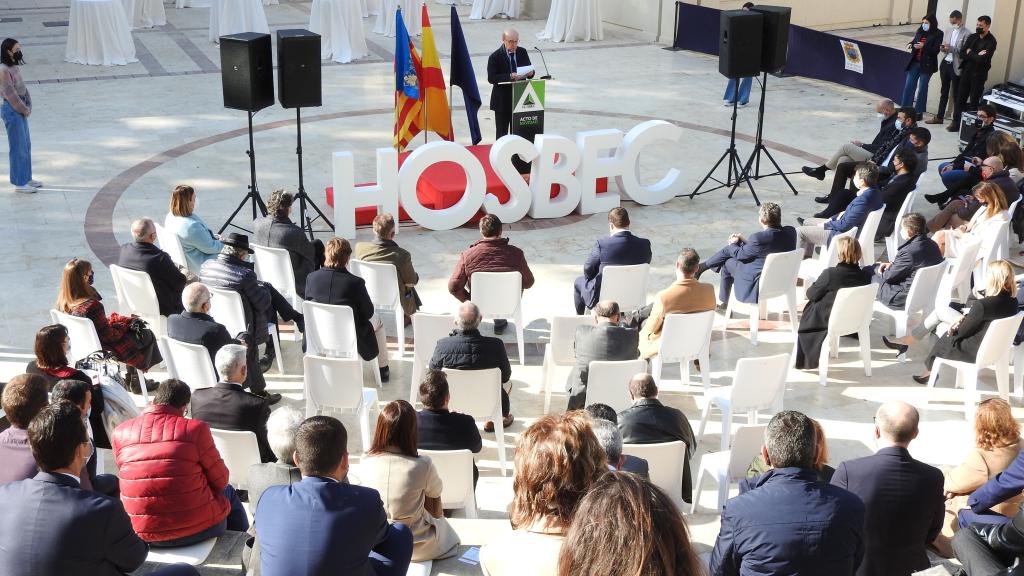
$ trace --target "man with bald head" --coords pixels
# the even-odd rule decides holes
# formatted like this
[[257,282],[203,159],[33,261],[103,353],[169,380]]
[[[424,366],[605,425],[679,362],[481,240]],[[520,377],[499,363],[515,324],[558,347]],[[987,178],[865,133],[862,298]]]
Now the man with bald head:
[[165,316],[180,313],[183,309],[181,302],[182,291],[187,281],[185,276],[168,254],[156,246],[156,226],[150,218],[139,218],[132,223],[131,230],[133,241],[122,246],[117,264],[121,267],[147,273],[151,280],[158,300],[160,315]]
[[831,483],[858,495],[865,505],[865,557],[857,572],[858,576],[906,576],[931,567],[925,548],[940,532],[944,518],[943,473],[936,468],[913,459],[908,450],[909,443],[918,436],[919,413],[913,406],[901,401],[890,401],[879,407],[875,417],[875,443],[878,449],[874,455],[843,462],[837,468]]
[[495,112],[496,132],[496,140],[509,133],[512,119],[512,111],[513,107],[511,82],[534,78],[535,70],[523,75],[518,74],[516,69],[532,65],[527,51],[519,46],[519,33],[514,29],[509,28],[504,31],[502,37],[502,45],[489,56],[487,68],[488,82],[493,86],[490,101],[490,109]]

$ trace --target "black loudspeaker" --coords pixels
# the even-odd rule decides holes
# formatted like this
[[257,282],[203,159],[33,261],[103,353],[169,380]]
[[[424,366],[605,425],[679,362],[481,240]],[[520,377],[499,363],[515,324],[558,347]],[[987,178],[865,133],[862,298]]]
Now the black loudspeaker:
[[764,16],[760,13],[746,10],[721,11],[720,29],[719,72],[730,78],[742,78],[756,76],[760,73]]
[[321,36],[305,29],[283,29],[277,31],[278,97],[280,104],[285,108],[320,107],[322,103],[321,68],[320,62],[321,46]]
[[220,37],[221,64],[224,107],[255,112],[272,105],[274,101],[273,74],[271,39],[269,34],[247,32]]
[[787,62],[789,29],[792,9],[788,7],[770,6],[755,6],[750,9],[763,15],[763,32],[761,66],[761,71],[774,74],[779,73],[783,70]]

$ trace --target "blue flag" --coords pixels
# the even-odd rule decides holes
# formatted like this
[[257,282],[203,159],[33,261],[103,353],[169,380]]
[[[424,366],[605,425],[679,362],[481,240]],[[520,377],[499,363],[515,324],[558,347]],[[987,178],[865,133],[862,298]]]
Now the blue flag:
[[410,48],[410,41],[401,10],[398,8],[396,16],[396,45],[395,58],[396,92],[402,92],[409,98],[419,100],[419,80],[415,63]]
[[450,80],[451,85],[460,87],[463,95],[473,145],[478,144],[482,139],[478,118],[478,112],[482,102],[469,52],[455,5],[451,6],[451,22],[452,44]]

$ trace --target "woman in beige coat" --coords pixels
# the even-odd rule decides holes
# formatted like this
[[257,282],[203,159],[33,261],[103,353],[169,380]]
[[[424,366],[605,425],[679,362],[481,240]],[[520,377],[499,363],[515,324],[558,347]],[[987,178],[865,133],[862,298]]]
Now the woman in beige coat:
[[451,557],[455,555],[460,542],[459,537],[443,517],[440,498],[443,484],[435,467],[429,457],[418,455],[417,420],[414,408],[405,400],[395,400],[381,410],[370,450],[360,463],[360,474],[363,485],[378,490],[390,522],[402,522],[412,531],[414,542],[412,561],[421,561]]
[[[1012,416],[1010,405],[1000,398],[990,398],[980,403],[974,423],[976,447],[970,451],[961,465],[946,472],[944,486],[946,497],[946,519],[942,531],[933,544],[943,557],[950,558],[954,556],[950,541],[958,527],[957,512],[967,506],[968,497],[990,479],[1007,468],[1018,455],[1020,448],[1020,425]],[[1008,517],[1016,515],[1024,496],[1018,495],[993,507],[993,511]]]

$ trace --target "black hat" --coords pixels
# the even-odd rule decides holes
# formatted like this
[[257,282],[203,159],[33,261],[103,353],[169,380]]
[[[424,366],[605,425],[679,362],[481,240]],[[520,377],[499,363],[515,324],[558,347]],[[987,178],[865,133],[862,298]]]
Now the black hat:
[[225,244],[233,247],[251,252],[248,236],[244,234],[230,233],[224,238],[222,238],[222,242]]

